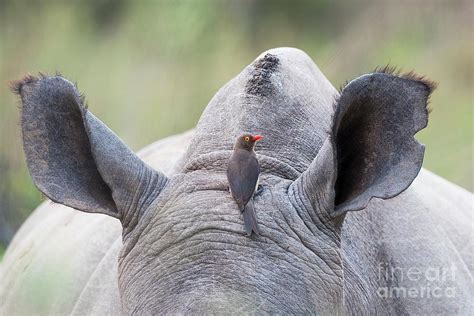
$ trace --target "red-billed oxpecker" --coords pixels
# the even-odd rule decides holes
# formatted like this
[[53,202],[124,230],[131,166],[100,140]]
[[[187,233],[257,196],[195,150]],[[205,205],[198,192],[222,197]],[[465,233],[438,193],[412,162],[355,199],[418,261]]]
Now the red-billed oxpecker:
[[264,137],[257,135],[245,134],[237,138],[234,147],[233,153],[230,158],[228,164],[227,175],[230,192],[243,215],[244,225],[245,230],[248,236],[252,235],[252,231],[257,235],[259,235],[258,225],[252,198],[258,187],[258,183],[260,168],[254,149],[256,142]]

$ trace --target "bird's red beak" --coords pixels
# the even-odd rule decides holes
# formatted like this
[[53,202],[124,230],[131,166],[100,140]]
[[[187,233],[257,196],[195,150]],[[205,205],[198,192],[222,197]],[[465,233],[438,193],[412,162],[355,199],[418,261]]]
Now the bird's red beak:
[[260,135],[255,135],[254,137],[253,135],[253,140],[254,142],[262,139],[264,137]]

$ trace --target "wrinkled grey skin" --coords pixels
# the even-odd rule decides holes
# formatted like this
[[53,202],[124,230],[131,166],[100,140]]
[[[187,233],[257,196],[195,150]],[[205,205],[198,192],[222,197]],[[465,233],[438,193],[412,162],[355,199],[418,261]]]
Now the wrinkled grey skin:
[[[75,86],[60,77],[26,78],[15,86],[23,101],[22,129],[28,168],[37,187],[53,201],[87,212],[105,214],[121,220],[123,245],[118,258],[118,294],[114,285],[100,284],[101,276],[94,271],[71,309],[74,313],[114,311],[120,309],[126,314],[189,313],[307,313],[330,314],[360,313],[467,313],[472,310],[472,240],[469,229],[472,224],[472,195],[425,172],[422,183],[406,191],[421,169],[424,149],[414,138],[414,134],[427,125],[426,104],[434,84],[413,74],[399,75],[387,69],[360,77],[348,83],[339,95],[306,54],[296,49],[282,48],[264,53],[219,91],[206,108],[194,132],[183,141],[184,153],[172,168],[165,170],[154,164],[148,165],[125,146],[119,138],[85,108]],[[260,179],[263,190],[254,200],[261,233],[260,237],[246,238],[240,213],[228,192],[225,172],[234,139],[245,131],[265,135],[257,151],[262,173]],[[383,289],[420,289],[427,286],[439,287],[442,294],[437,298],[402,295],[383,297]],[[104,280],[114,280],[113,250],[95,265],[105,267]],[[411,268],[424,273],[431,268],[452,268],[456,272],[443,278],[417,275]],[[2,309],[16,311],[10,294],[0,287],[0,298],[6,298]],[[9,250],[1,273],[14,266],[15,250]],[[121,248],[110,234],[107,239],[111,249]],[[93,282],[100,293],[102,300],[94,298]],[[454,298],[445,290],[455,287]],[[101,306],[91,310],[91,301]],[[452,198],[443,198],[443,194],[457,195]],[[394,268],[399,274],[387,275]]]

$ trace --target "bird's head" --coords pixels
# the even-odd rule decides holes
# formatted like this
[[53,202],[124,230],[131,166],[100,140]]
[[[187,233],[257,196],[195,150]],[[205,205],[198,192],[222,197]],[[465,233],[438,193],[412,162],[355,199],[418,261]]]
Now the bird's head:
[[234,147],[234,149],[242,149],[246,150],[251,151],[253,150],[255,146],[257,141],[261,140],[264,137],[260,135],[244,134],[240,136],[239,136],[236,141]]

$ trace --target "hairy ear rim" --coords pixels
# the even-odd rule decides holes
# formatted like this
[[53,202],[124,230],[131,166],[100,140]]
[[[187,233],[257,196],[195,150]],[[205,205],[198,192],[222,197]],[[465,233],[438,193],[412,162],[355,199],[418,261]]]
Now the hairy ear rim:
[[[383,66],[378,66],[368,75],[375,73],[379,73],[386,74],[409,80],[416,81],[423,83],[429,90],[430,95],[438,86],[438,82],[435,81],[428,78],[424,75],[419,75],[413,70],[405,72],[401,70],[402,69],[397,67],[387,64]],[[340,94],[352,81],[362,77],[360,76],[352,80],[347,80],[342,84],[340,86],[338,90]]]
[[25,75],[22,79],[18,80],[11,81],[10,84],[10,89],[13,93],[18,95],[22,98],[22,92],[23,86],[36,83],[37,82],[42,78],[44,78],[44,75],[40,73],[39,75],[41,78],[36,77],[30,74]]

